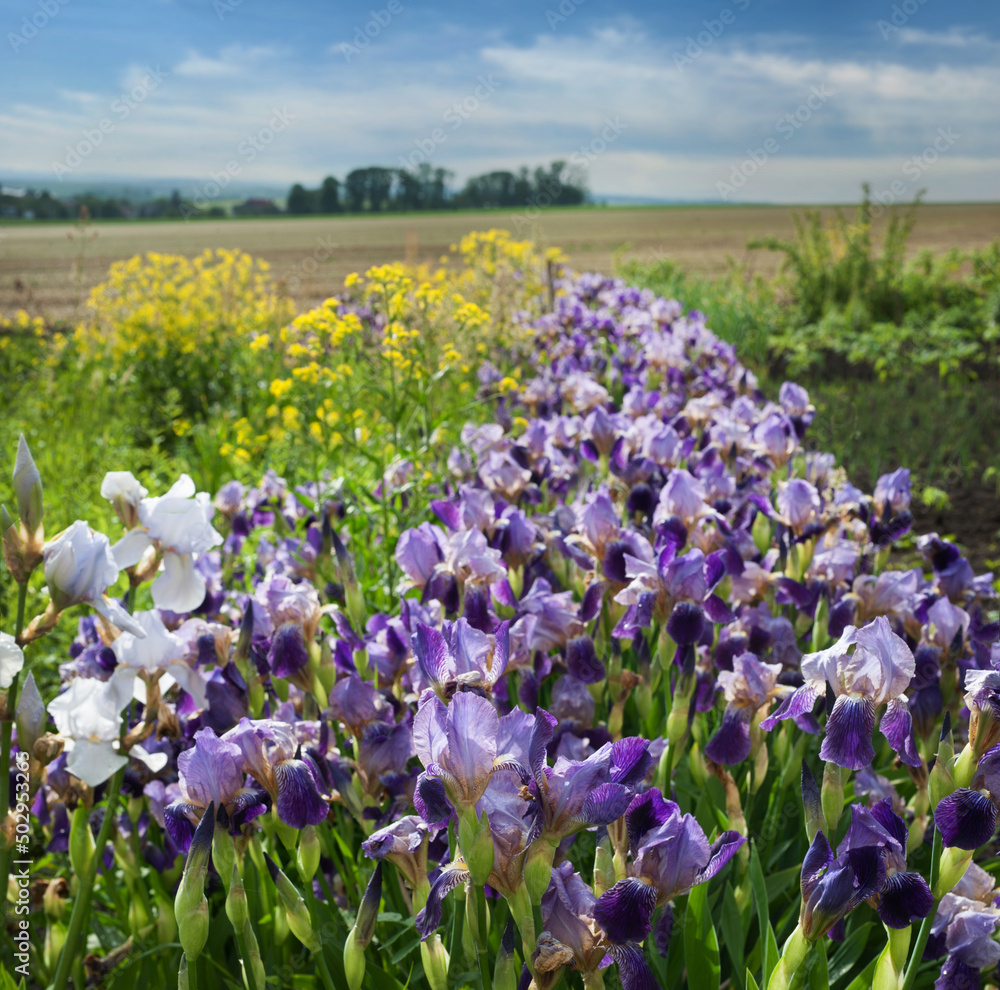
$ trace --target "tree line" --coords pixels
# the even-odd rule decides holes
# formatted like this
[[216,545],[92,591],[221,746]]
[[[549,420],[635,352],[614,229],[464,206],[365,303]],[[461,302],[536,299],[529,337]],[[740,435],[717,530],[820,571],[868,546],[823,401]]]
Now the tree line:
[[499,170],[472,177],[456,192],[450,191],[449,184],[455,175],[450,170],[422,163],[414,169],[373,166],[355,169],[342,182],[329,175],[317,189],[307,189],[300,184],[293,185],[288,195],[287,213],[294,215],[454,209],[481,209],[559,205],[579,205],[587,201],[588,195],[582,171],[571,167],[564,161],[556,160],[548,168],[538,167],[532,173],[526,166],[515,172]]

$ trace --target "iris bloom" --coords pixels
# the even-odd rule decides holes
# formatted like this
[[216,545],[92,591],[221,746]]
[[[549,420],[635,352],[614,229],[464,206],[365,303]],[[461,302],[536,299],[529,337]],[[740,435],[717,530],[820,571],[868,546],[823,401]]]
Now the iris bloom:
[[[482,797],[493,773],[500,769],[517,767],[506,754],[498,754],[498,739],[502,721],[493,705],[483,697],[469,692],[458,692],[446,707],[438,697],[427,693],[414,719],[413,738],[416,753],[425,769],[424,777],[440,779],[453,806],[460,812],[474,807]],[[506,719],[525,713],[513,712]]]
[[885,866],[886,874],[882,888],[872,898],[880,919],[891,928],[902,929],[927,916],[933,905],[933,898],[928,884],[920,874],[906,871],[906,849],[909,831],[902,819],[893,812],[891,797],[879,801],[870,809],[858,804],[851,804],[852,821],[843,843],[843,850],[873,848],[879,852]]
[[724,691],[726,706],[719,728],[705,747],[705,755],[715,763],[731,765],[739,764],[749,756],[751,749],[750,726],[758,710],[772,701],[790,694],[793,689],[776,683],[782,669],[782,664],[766,664],[759,661],[754,654],[747,652],[734,658],[732,671],[720,671],[716,681]]
[[612,958],[617,963],[623,990],[652,990],[657,984],[639,945],[633,942],[618,944],[608,941],[605,933],[594,917],[597,900],[591,890],[568,861],[553,869],[551,883],[541,902],[543,924],[550,939],[539,940],[540,952],[535,961],[536,970],[551,972],[565,964],[585,974],[594,973],[610,964]]
[[[206,684],[200,673],[187,662],[187,646],[180,637],[168,631],[156,610],[134,613],[133,618],[144,635],[140,637],[130,632],[125,632],[114,641],[111,647],[120,665],[132,669],[137,677],[142,671],[150,681],[159,681],[161,691],[166,691],[176,682],[190,695],[196,706],[203,709],[206,705]],[[140,691],[139,700],[145,701],[145,681],[139,681],[135,685]]]
[[210,525],[214,509],[211,498],[206,492],[196,493],[193,480],[184,473],[163,497],[142,498],[138,506],[139,525],[128,532],[113,548],[118,567],[126,568],[138,564],[148,549],[155,546],[163,553],[163,572],[153,582],[151,590],[154,604],[159,608],[181,613],[192,611],[203,602],[206,590],[205,579],[194,569],[195,556],[221,544],[224,538]]
[[506,670],[510,652],[509,622],[500,622],[493,637],[469,625],[468,619],[461,617],[453,624],[447,623],[444,634],[431,626],[418,622],[416,634],[412,638],[412,647],[424,685],[431,687],[442,697],[447,697],[459,687],[477,687],[489,692]]
[[800,927],[805,937],[811,941],[818,941],[833,930],[835,934],[841,933],[843,920],[850,911],[879,892],[886,883],[886,865],[876,846],[861,846],[844,851],[839,857],[835,856],[823,832],[817,830],[803,863],[800,880],[802,902],[800,912]]
[[689,814],[682,814],[677,803],[664,800],[659,790],[654,788],[634,798],[624,816],[632,858],[628,877],[617,882],[598,899],[593,915],[613,943],[641,942],[651,930],[653,914],[656,908],[715,876],[746,842],[746,838],[733,831],[725,831],[711,845],[695,818]]
[[287,825],[301,829],[308,824],[317,825],[325,820],[329,809],[319,790],[319,775],[312,765],[297,756],[299,747],[291,726],[287,723],[270,720],[252,720],[244,717],[235,727],[224,734],[222,740],[237,744],[242,754],[242,771],[251,775],[270,795],[279,818]]
[[44,570],[50,597],[57,612],[81,603],[89,605],[115,626],[141,637],[144,633],[142,629],[116,600],[108,598],[105,591],[118,580],[119,570],[108,539],[105,535],[92,530],[86,522],[77,520],[71,526],[45,545],[43,553]]
[[772,730],[779,721],[810,712],[816,700],[824,695],[829,684],[837,699],[827,719],[825,736],[820,753],[821,759],[851,770],[860,770],[871,764],[875,754],[872,740],[877,708],[887,705],[879,729],[905,764],[918,767],[922,761],[916,751],[911,717],[904,694],[915,672],[915,658],[906,643],[893,632],[886,617],[881,616],[860,630],[847,625],[839,641],[828,649],[802,657],[801,671],[806,683],[786,699],[773,714],[760,724],[763,729]]
[[[128,763],[128,757],[120,751],[121,711],[131,698],[134,673],[125,670],[106,681],[81,677],[74,678],[70,685],[47,706],[68,753],[65,769],[91,787],[96,787],[107,780]],[[134,745],[128,753],[145,763],[156,773],[166,765],[166,754],[149,754],[140,746]]]
[[179,849],[186,851],[204,811],[214,803],[215,809],[224,809],[234,830],[242,823],[249,821],[266,810],[263,791],[245,786],[243,750],[237,743],[217,736],[211,728],[204,728],[195,733],[193,746],[180,754],[177,760],[180,798],[164,808],[163,815],[165,828]]
[[1000,908],[996,905],[1000,895],[992,876],[975,863],[970,863],[965,874],[950,892],[943,897],[937,911],[924,959],[932,959],[947,954],[934,990],[963,990],[980,985],[980,970],[995,968],[1000,961],[1000,943],[993,937],[1000,920]]

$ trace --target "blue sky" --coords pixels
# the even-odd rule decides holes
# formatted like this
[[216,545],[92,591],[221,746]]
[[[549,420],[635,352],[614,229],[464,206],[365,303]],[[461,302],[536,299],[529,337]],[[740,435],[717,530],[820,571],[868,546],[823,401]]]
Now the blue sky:
[[585,166],[594,193],[677,199],[804,202],[853,201],[865,179],[879,192],[904,200],[926,187],[929,200],[1000,199],[1000,5],[969,0],[881,0],[816,3],[781,0],[664,0],[658,3],[557,0],[370,0],[364,3],[244,0],[6,0],[0,8],[0,93],[0,178],[34,175],[56,190],[61,179],[179,178],[186,194],[227,169],[243,182],[316,184],[327,173],[341,177],[356,166],[425,160],[454,170],[457,182],[478,172],[564,158]]

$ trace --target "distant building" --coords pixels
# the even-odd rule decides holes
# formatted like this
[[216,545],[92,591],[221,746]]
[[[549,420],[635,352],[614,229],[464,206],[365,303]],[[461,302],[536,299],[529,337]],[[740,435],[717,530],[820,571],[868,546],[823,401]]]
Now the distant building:
[[249,198],[244,203],[233,206],[233,211],[234,215],[243,216],[251,216],[279,214],[281,211],[274,201],[270,199],[256,198]]

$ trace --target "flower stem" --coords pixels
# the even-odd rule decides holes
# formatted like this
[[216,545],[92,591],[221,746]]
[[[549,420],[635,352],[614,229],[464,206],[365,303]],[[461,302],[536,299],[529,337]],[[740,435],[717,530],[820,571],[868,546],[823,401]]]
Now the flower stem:
[[[915,983],[917,975],[936,914],[939,901],[935,900],[930,911],[921,923],[902,985],[900,990],[912,990]],[[941,833],[935,827],[933,838],[930,884],[932,891],[937,883],[942,847],[942,840]]]
[[476,939],[477,945],[477,954],[481,981],[483,990],[491,990],[492,982],[488,956],[488,933],[487,910],[484,887],[476,886],[475,892],[477,911],[478,935]]
[[[15,720],[20,671],[13,678],[6,697],[6,716],[0,725],[0,824],[6,821],[9,810],[10,783],[10,763],[13,725]],[[27,587],[27,583],[18,585],[18,595],[15,625],[15,640],[19,640],[23,630]],[[11,860],[13,856],[13,847],[0,850],[0,873],[3,885],[1,889],[6,893]]]
[[[59,957],[56,973],[50,990],[64,990],[81,936],[92,898],[93,890],[99,868],[103,860],[103,853],[109,839],[123,782],[125,768],[121,767],[111,779],[105,813],[98,836],[95,853],[88,874],[82,878],[71,916],[65,942]],[[189,990],[196,990],[193,976],[189,969]]]

